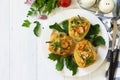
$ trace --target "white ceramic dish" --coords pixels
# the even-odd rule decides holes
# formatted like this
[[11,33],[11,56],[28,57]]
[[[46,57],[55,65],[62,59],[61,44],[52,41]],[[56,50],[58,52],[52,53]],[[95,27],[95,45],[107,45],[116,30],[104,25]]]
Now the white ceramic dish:
[[[97,68],[98,70],[100,66],[103,62],[104,61],[107,54],[109,42],[108,36],[105,28],[101,21],[93,14],[87,11],[78,9],[69,9],[71,10],[67,10],[55,15],[47,21],[46,22],[46,26],[44,26],[44,31],[42,31],[41,39],[42,39],[41,43],[42,51],[41,51],[45,56],[46,59],[49,59],[47,58],[49,53],[51,53],[48,50],[48,46],[45,42],[49,40],[50,39],[51,31],[53,31],[49,29],[49,25],[53,25],[55,22],[59,23],[65,20],[70,18],[70,17],[79,15],[84,17],[88,19],[91,23],[92,24],[99,24],[100,26],[100,31],[101,29],[100,35],[104,38],[106,43],[105,46],[101,46],[97,48],[97,61],[93,64],[85,68],[79,68],[77,74],[75,76],[81,77],[79,76],[84,76],[96,70]],[[70,71],[65,67],[64,67],[63,71],[59,72],[62,74],[66,76],[72,76],[72,72]],[[55,62],[51,61],[48,61],[48,66],[53,66],[54,66],[54,67],[54,70],[55,68]],[[52,69],[53,67],[51,67]]]

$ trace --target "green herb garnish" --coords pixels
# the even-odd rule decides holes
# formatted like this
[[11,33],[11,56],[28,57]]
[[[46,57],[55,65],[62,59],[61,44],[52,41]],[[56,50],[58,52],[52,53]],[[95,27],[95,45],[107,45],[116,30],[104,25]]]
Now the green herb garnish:
[[31,23],[29,20],[24,20],[23,24],[21,25],[24,27],[28,27],[26,28],[30,27]]
[[27,14],[27,16],[30,16],[37,15],[37,10],[31,7]]
[[75,24],[76,25],[78,25],[78,19],[75,18],[73,21]]
[[58,31],[59,32],[64,32],[64,30],[60,27],[62,26],[58,26],[60,25],[56,23],[54,24],[49,26],[50,29],[54,29]]
[[[46,3],[43,8],[43,13],[49,13],[47,14],[51,13],[51,11],[55,8],[57,7],[55,6],[58,6],[57,2],[58,4],[58,0],[47,0]],[[45,7],[45,8],[44,9],[44,7]]]
[[89,64],[93,62],[92,58],[87,58],[86,61],[87,64]]
[[54,29],[58,31],[59,32],[63,32],[67,34],[68,36],[68,20],[62,22],[62,26],[60,26],[60,25],[56,23],[52,25],[49,26],[50,29]]
[[64,57],[57,55],[53,53],[50,53],[48,57],[50,60],[57,61],[56,65],[56,69],[59,71],[63,71],[62,70],[64,66]]
[[54,41],[51,43],[54,47],[55,52],[57,50],[59,50],[57,49],[61,47],[61,42]]
[[98,24],[94,24],[96,25],[91,25],[91,27],[88,33],[88,35],[97,35],[100,31],[100,25]]
[[34,22],[36,25],[33,31],[36,36],[39,37],[40,33],[40,28],[41,24],[37,21]]
[[68,20],[66,20],[62,22],[62,26],[64,30],[64,31],[68,36],[68,22],[69,24]]
[[56,68],[59,72],[60,71],[63,69],[64,65],[64,57],[59,57],[61,58],[57,61]]
[[[41,15],[49,15],[54,8],[55,10],[56,6],[57,8],[59,4],[58,3],[59,0],[36,0],[31,4],[30,9],[27,14],[27,18],[28,17],[36,16],[37,17]],[[40,33],[40,22],[39,24],[37,20],[37,22],[35,21],[32,22],[37,24],[35,25],[37,26],[35,26],[33,31],[36,36],[38,37]],[[25,27],[30,27],[31,22],[28,20],[24,20],[23,24],[21,25]]]
[[98,36],[99,32],[100,32],[100,28],[99,24],[94,24],[96,25],[91,25],[91,27],[85,38],[88,40],[95,46],[105,45],[105,41],[102,36]]
[[55,53],[50,53],[48,58],[51,60],[55,61],[60,59],[61,56],[57,55],[53,54]]
[[[39,14],[44,14],[42,13],[47,14],[52,13],[50,12],[58,6],[58,0],[35,0],[35,1],[32,5],[32,6],[30,7],[35,8],[36,11],[34,12],[39,12]],[[29,13],[29,12],[28,11],[28,13]]]
[[65,58],[67,68],[72,71],[72,75],[75,75],[77,72],[78,67],[73,58],[73,55],[70,55]]
[[95,46],[104,45],[105,45],[105,40],[101,37],[103,36],[97,36],[96,38],[95,36],[94,44]]
[[61,56],[51,53],[50,53],[48,58],[51,60],[56,61],[57,61],[56,65],[56,69],[59,71],[62,71],[64,67],[64,61],[68,69],[72,71],[72,75],[75,75],[77,72],[78,67],[76,63],[74,62],[73,55],[70,55],[65,57]]

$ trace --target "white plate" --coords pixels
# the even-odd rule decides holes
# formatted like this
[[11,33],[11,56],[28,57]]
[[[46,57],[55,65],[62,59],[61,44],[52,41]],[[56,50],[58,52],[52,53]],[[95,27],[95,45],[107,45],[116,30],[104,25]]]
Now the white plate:
[[[101,21],[94,15],[91,13],[87,11],[78,9],[69,9],[71,10],[67,10],[57,14],[47,21],[46,22],[46,27],[45,25],[44,30],[41,36],[42,40],[41,42],[43,43],[41,43],[42,49],[44,51],[41,51],[45,56],[46,59],[49,59],[47,58],[49,53],[50,53],[48,50],[48,45],[44,42],[49,41],[51,32],[52,30],[49,29],[49,25],[53,25],[55,22],[59,23],[73,16],[75,16],[79,15],[84,17],[88,19],[91,23],[92,24],[99,24],[100,26],[100,31],[101,29],[100,35],[104,38],[106,43],[105,46],[98,47],[97,50],[97,54],[98,52],[97,57],[97,61],[93,64],[85,68],[79,68],[77,74],[74,76],[83,76],[88,74],[99,68],[100,66],[103,62],[104,61],[107,54],[108,48],[109,43],[107,42],[109,42],[107,33],[105,28]],[[65,67],[61,73],[62,74],[66,76],[72,76],[72,72],[70,71]],[[48,61],[48,66],[53,66],[54,66],[55,69],[55,64],[53,61]],[[52,68],[54,67],[52,67],[50,67]]]

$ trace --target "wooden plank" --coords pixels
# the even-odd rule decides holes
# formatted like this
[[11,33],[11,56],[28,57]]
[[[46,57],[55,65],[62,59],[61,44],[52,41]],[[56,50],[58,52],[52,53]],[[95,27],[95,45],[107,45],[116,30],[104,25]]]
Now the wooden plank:
[[33,33],[32,28],[28,29],[21,27],[23,20],[26,19],[26,16],[28,9],[29,11],[28,6],[29,5],[25,5],[24,2],[26,0],[11,0],[10,5],[10,12],[11,20],[10,18],[11,23],[10,28],[11,32],[10,30],[10,80],[37,80],[36,74],[37,68],[36,70],[37,63],[36,59],[37,51],[37,40]]
[[9,0],[1,0],[0,3],[0,26],[1,24],[0,29],[0,80],[9,80]]

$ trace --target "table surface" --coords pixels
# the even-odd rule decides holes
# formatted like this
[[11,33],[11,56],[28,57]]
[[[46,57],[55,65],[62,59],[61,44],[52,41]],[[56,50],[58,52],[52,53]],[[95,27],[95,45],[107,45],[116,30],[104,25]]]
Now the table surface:
[[[44,58],[44,52],[41,52],[40,41],[41,38],[40,37],[38,38],[34,36],[32,29],[33,29],[32,27],[29,29],[21,27],[21,25],[24,19],[26,19],[26,15],[28,10],[29,10],[29,6],[24,4],[25,0],[1,0],[0,7],[0,25],[1,23],[0,30],[0,70],[0,80],[106,80],[105,76],[104,76],[106,68],[106,61],[96,70],[90,74],[85,76],[76,78],[72,77],[66,77],[61,75],[54,69],[49,66]],[[78,6],[76,3],[76,1],[72,0],[75,1],[71,3],[74,3],[69,7],[65,9],[66,8],[60,8],[53,11],[50,15],[51,16],[52,16],[64,10],[74,8],[78,8]],[[39,21],[43,24],[46,22],[41,20]]]

